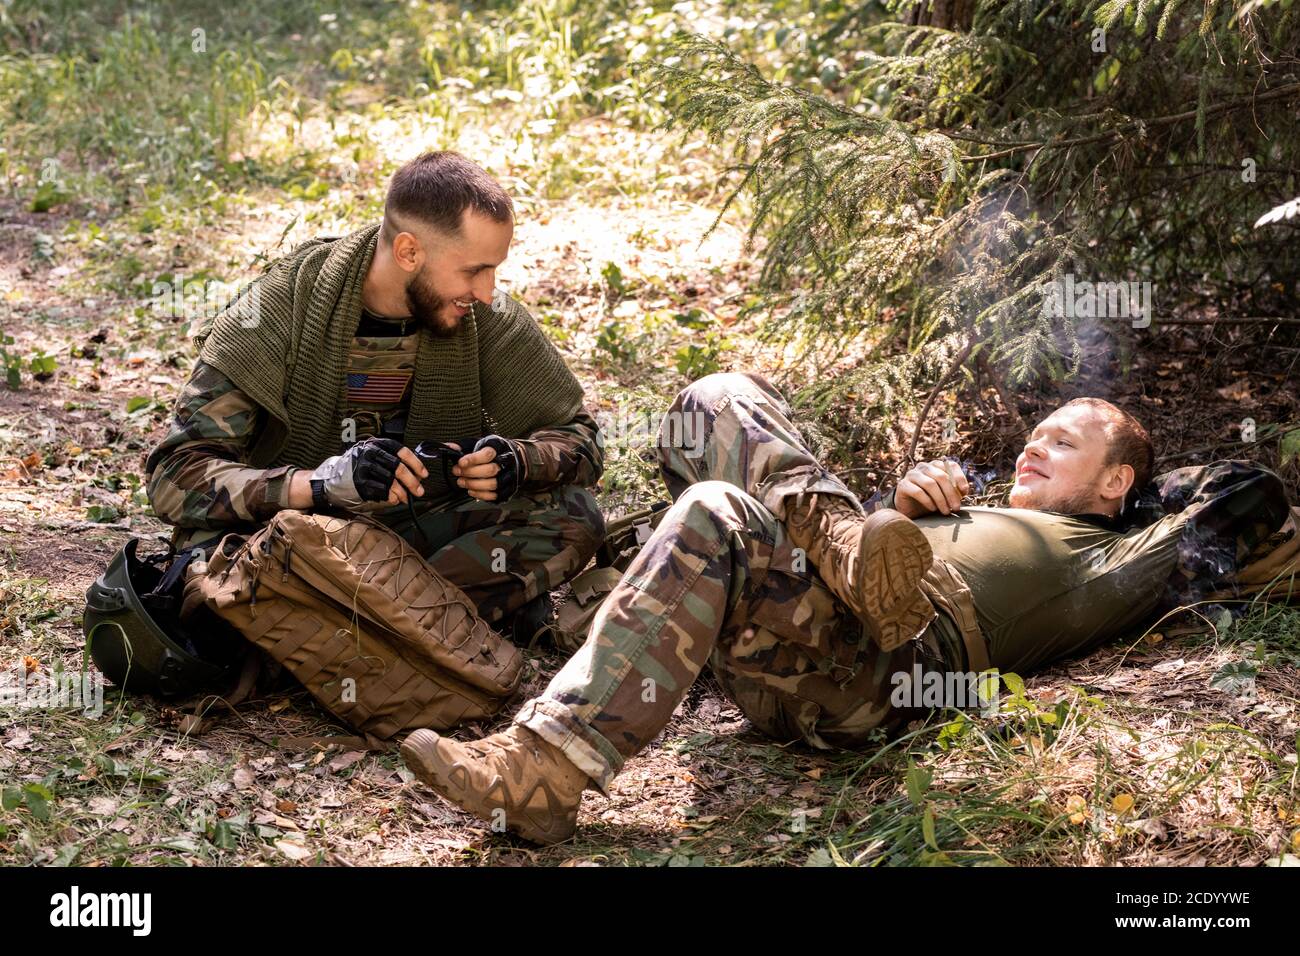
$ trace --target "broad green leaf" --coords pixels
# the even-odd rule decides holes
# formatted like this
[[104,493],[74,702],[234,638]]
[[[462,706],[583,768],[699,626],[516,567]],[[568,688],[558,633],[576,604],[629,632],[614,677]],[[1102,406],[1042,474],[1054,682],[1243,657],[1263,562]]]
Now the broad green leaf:
[[1252,663],[1248,661],[1235,661],[1224,664],[1213,676],[1210,682],[1211,687],[1233,695],[1239,695],[1253,687],[1255,679],[1259,673],[1258,668]]
[[905,780],[908,797],[913,806],[919,806],[923,801],[933,776],[929,769],[920,767],[912,767],[906,772]]
[[1300,429],[1296,429],[1286,433],[1282,438],[1279,447],[1279,454],[1280,464],[1285,465],[1294,459],[1300,460]]
[[931,849],[937,852],[939,851],[936,838],[934,813],[931,805],[926,805],[922,818],[922,831],[925,842]]

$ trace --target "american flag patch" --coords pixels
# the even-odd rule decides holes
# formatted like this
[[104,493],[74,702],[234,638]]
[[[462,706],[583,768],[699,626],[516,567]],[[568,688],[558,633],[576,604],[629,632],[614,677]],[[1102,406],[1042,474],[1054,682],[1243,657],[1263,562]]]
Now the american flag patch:
[[347,391],[348,401],[354,403],[381,403],[401,401],[412,377],[411,370],[380,370],[363,373],[347,373]]

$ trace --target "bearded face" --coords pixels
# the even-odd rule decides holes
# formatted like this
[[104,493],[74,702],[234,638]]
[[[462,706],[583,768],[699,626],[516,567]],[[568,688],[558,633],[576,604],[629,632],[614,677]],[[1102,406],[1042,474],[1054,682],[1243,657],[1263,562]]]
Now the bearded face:
[[451,337],[458,333],[475,302],[490,303],[494,296],[496,269],[506,259],[513,234],[513,220],[498,222],[467,207],[458,233],[444,233],[419,224],[397,224],[393,227],[400,230],[392,240],[392,258],[405,274],[402,292],[407,311],[422,328],[439,337]]
[[1095,495],[1090,491],[1080,489],[1063,491],[1046,489],[1028,488],[1023,484],[1018,483],[1009,496],[1008,503],[1011,507],[1025,508],[1065,515],[1075,515],[1091,513],[1097,511]]
[[427,276],[428,265],[421,267],[408,281],[405,292],[406,302],[410,313],[422,327],[439,337],[451,337],[459,332],[468,309],[439,294]]

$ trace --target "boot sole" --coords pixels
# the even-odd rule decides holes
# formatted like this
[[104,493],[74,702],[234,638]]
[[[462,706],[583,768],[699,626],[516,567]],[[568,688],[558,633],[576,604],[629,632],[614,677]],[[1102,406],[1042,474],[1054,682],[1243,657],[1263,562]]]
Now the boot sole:
[[935,617],[935,608],[918,586],[933,562],[932,550],[920,529],[907,517],[891,510],[882,509],[869,516],[863,526],[860,542],[858,566],[860,570],[859,592],[868,616],[868,629],[874,641],[885,651],[895,650],[920,633]]
[[[400,747],[401,758],[415,776],[445,799],[462,809],[489,823],[494,823],[494,810],[506,811],[502,803],[485,797],[476,789],[469,788],[457,781],[457,762],[447,763],[440,754],[436,745],[440,738],[436,732],[425,729],[417,729],[404,740]],[[506,812],[506,829],[534,843],[548,845],[562,842],[572,836],[573,828],[563,828],[558,831],[536,827],[525,817],[512,820]],[[503,782],[498,774],[487,789],[490,794],[503,788]]]

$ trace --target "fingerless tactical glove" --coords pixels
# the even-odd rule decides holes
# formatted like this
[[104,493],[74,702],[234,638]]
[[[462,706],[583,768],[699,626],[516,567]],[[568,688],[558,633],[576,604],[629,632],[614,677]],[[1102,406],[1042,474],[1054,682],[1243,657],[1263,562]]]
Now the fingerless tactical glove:
[[343,454],[326,459],[311,475],[314,500],[323,494],[328,504],[351,511],[370,511],[387,505],[387,501],[400,461],[397,454],[403,446],[398,441],[386,438],[367,438],[358,442]]
[[493,448],[496,453],[495,462],[499,464],[500,470],[497,475],[496,501],[500,502],[508,500],[517,493],[523,477],[524,467],[521,455],[516,444],[510,440],[497,435],[488,435],[478,440],[472,451],[476,452],[487,447]]

